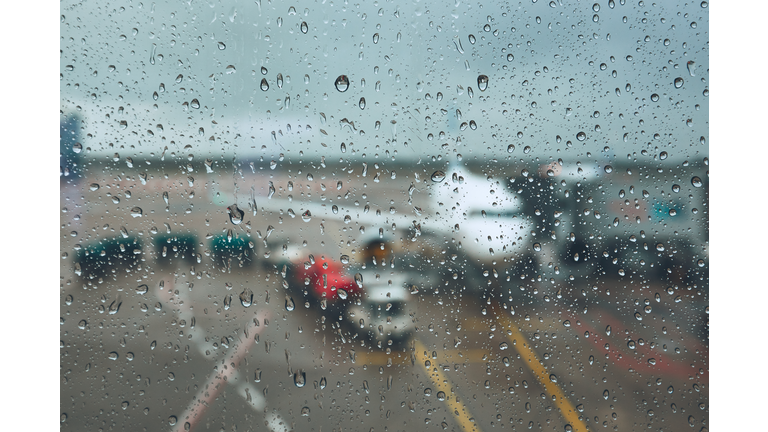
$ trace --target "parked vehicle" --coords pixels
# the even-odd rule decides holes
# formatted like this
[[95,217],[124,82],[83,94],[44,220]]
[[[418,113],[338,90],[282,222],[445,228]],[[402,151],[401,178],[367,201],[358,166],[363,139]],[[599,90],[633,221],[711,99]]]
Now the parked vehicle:
[[379,347],[395,345],[406,341],[415,329],[415,315],[417,311],[417,303],[409,288],[408,273],[396,272],[374,276],[375,268],[366,272],[363,276],[365,282],[360,301],[351,303],[347,309],[346,318],[352,327],[353,331],[368,339],[377,343]]
[[549,261],[569,272],[578,274],[643,275],[676,283],[706,279],[694,271],[708,259],[708,230],[706,214],[708,207],[707,183],[696,175],[697,171],[691,168],[662,165],[633,167],[609,166],[608,173],[604,167],[572,165],[561,167],[552,176],[542,175],[525,179],[517,178],[510,186],[523,197],[536,225],[537,236],[540,240],[540,259]]

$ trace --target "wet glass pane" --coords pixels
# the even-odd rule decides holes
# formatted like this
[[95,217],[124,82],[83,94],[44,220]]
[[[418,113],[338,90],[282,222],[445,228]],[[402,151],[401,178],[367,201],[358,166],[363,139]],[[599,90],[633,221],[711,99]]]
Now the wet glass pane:
[[60,7],[61,412],[62,429],[77,430],[493,430],[707,430],[709,423],[709,10],[707,2],[546,1],[502,2],[300,2],[61,2]]

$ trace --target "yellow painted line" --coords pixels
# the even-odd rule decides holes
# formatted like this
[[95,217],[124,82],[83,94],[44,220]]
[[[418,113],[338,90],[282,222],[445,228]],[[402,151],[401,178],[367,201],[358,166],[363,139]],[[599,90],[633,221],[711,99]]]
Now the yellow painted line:
[[429,358],[427,354],[427,349],[420,341],[415,340],[415,353],[416,361],[426,370],[427,374],[436,388],[436,393],[441,391],[445,393],[445,402],[457,421],[465,432],[475,431],[479,431],[474,422],[467,408],[454,393],[453,386],[447,378],[439,369],[438,365],[431,364],[428,368],[425,363],[428,359],[431,363],[433,359]]
[[502,309],[496,305],[494,305],[493,311],[499,324],[503,326],[508,337],[521,356],[525,361],[527,365],[543,386],[548,394],[555,397],[554,401],[566,421],[570,425],[574,432],[588,432],[586,424],[581,420],[575,408],[569,399],[565,395],[559,386],[551,381],[550,375],[531,347],[529,342],[523,334],[518,330],[516,325]]
[[[409,354],[401,352],[395,352],[388,354],[382,351],[369,352],[357,353],[355,357],[357,362],[364,364],[375,365],[390,365],[411,363],[411,359]],[[487,361],[490,354],[487,349],[469,349],[465,350],[455,350],[439,351],[438,355],[440,359],[450,360],[454,362],[460,362],[465,361],[469,363],[475,363]]]

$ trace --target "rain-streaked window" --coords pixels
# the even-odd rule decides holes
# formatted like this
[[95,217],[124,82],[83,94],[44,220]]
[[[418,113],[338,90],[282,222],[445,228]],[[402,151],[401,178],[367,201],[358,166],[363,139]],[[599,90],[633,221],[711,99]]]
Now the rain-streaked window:
[[707,2],[598,1],[443,2],[261,2],[60,2],[60,428],[70,430],[456,430],[705,430],[709,429],[709,9]]

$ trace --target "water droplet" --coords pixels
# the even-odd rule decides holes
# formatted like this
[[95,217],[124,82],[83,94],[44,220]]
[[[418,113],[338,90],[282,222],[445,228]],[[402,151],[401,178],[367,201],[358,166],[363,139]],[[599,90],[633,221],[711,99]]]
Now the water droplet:
[[348,293],[345,289],[341,288],[338,288],[337,290],[337,294],[340,299],[343,300],[347,299],[348,297]]
[[694,176],[691,180],[691,184],[695,187],[700,187],[703,185],[702,181],[698,176]]
[[613,169],[611,165],[607,165],[604,167],[604,171],[607,173],[612,173]]
[[373,43],[376,44],[378,43],[380,37],[378,32],[373,35]]
[[508,153],[512,153],[515,149],[515,146],[513,144],[509,144],[511,145],[508,145],[507,149]]
[[218,49],[220,50],[224,50],[226,49],[226,45],[222,42],[218,42]]
[[138,294],[143,295],[147,293],[148,291],[148,287],[146,284],[142,284],[138,286],[135,291]]
[[309,416],[310,412],[310,408],[306,406],[301,408],[301,415],[304,416]]
[[190,106],[195,109],[199,109],[200,108],[200,104],[198,100],[199,99],[194,99],[190,102]]
[[250,307],[253,303],[253,293],[250,289],[246,288],[240,293],[239,297],[241,302],[241,303],[245,308]]
[[551,374],[549,377],[550,381],[554,383],[558,382],[557,381],[557,376],[555,374]]
[[356,273],[354,277],[355,281],[359,288],[363,288],[363,277],[361,273]]
[[445,178],[446,176],[444,172],[440,170],[436,170],[431,176],[431,180],[434,182],[442,182]]
[[684,81],[683,78],[679,77],[674,79],[674,87],[678,89],[682,87],[684,85]]
[[278,88],[282,88],[283,86],[283,77],[281,73],[278,73],[277,78],[276,76],[276,81]]
[[509,348],[509,344],[506,342],[501,342],[499,345],[499,349],[502,350],[507,350]]
[[92,183],[89,188],[91,191],[95,191],[99,189],[100,187],[101,186],[97,183]]
[[169,425],[173,426],[174,425],[177,423],[177,417],[175,416],[170,416],[168,419]]
[[119,357],[118,353],[114,352],[110,352],[108,355],[108,358],[111,360],[117,360]]
[[606,331],[606,335],[610,336],[612,330],[610,325],[609,324],[606,328],[605,333]]
[[78,328],[82,330],[86,328],[87,324],[87,321],[85,320],[80,320],[78,324]]
[[479,75],[477,79],[477,83],[479,91],[484,91],[487,89],[488,85],[489,79],[487,75]]
[[311,212],[308,210],[307,210],[303,213],[302,213],[301,217],[304,222],[309,222],[311,219]]
[[267,78],[262,78],[260,85],[260,87],[262,91],[266,91],[269,90],[269,85],[266,79]]
[[441,391],[440,390],[437,394],[437,399],[441,401],[444,401],[446,397],[445,392]]
[[651,101],[654,102],[658,102],[660,97],[659,96],[659,95],[655,93],[651,95]]
[[132,217],[136,218],[138,217],[142,217],[143,213],[143,210],[139,207],[133,207],[130,212]]
[[224,298],[223,302],[224,310],[229,310],[231,307],[232,295],[226,295]]
[[294,301],[291,296],[286,296],[285,303],[285,309],[290,312],[291,310],[292,312],[295,308],[295,304]]
[[359,101],[358,105],[360,109],[365,109],[366,105],[366,101],[364,97],[361,97]]
[[308,32],[308,25],[306,22],[302,22],[300,26],[301,32],[305,34],[309,33]]
[[305,386],[306,382],[306,373],[302,370],[300,369],[295,372],[294,373],[294,384],[298,387],[300,388]]
[[244,215],[244,211],[238,208],[236,204],[227,207],[227,212],[229,216],[231,222],[235,225],[239,225],[243,220]]
[[324,389],[327,385],[327,381],[325,377],[323,377],[320,379],[319,386],[320,384],[320,389]]
[[468,39],[471,44],[475,44],[476,40],[476,37],[474,35],[470,34],[468,37]]
[[344,92],[348,90],[350,84],[349,79],[346,75],[340,75],[335,81],[335,85],[336,89],[340,92]]
[[506,60],[510,62],[514,60],[514,55],[510,53],[510,54],[507,55]]
[[586,135],[584,131],[577,133],[576,138],[580,141],[585,141],[586,139]]

